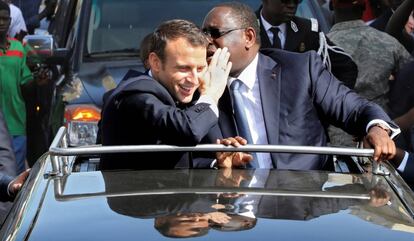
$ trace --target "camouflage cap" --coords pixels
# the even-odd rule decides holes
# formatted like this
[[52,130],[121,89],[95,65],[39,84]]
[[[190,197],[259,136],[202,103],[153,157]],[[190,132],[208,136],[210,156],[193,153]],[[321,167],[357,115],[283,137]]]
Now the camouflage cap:
[[358,6],[364,6],[365,4],[365,0],[332,0],[333,7],[338,8],[350,8]]

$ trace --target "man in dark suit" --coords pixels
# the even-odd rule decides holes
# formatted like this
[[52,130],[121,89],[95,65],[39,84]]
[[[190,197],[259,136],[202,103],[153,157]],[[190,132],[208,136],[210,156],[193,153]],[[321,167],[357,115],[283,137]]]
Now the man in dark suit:
[[[352,58],[328,39],[319,28],[317,19],[306,19],[295,16],[299,0],[262,0],[262,7],[255,12],[260,24],[260,28],[261,48],[277,48],[300,53],[312,50],[318,51],[331,70],[335,77],[343,82],[350,88],[354,87],[358,73],[358,69]],[[274,31],[278,31],[276,37]]]
[[[148,60],[150,70],[148,75],[144,74],[124,81],[107,97],[102,113],[101,129],[103,145],[142,145],[155,144],[178,145],[197,145],[211,129],[217,126],[218,116],[217,103],[225,88],[231,65],[228,61],[229,55],[226,49],[220,50],[216,53],[207,68],[206,53],[206,47],[208,42],[205,36],[195,24],[184,20],[173,20],[162,23],[152,35]],[[101,160],[101,169],[121,169],[125,168],[144,169],[168,169],[176,167],[193,167],[189,153],[157,153],[114,155],[109,155]]]
[[[229,81],[230,89],[235,89],[236,83],[240,94],[232,90],[233,107],[239,107],[240,98],[244,105],[234,110],[235,122],[233,121],[229,92],[225,93],[219,105],[220,110],[219,121],[223,137],[233,136],[237,133],[254,144],[270,144],[320,146],[326,145],[327,140],[326,127],[328,123],[333,124],[344,129],[351,134],[359,136],[364,136],[375,150],[374,160],[389,159],[395,155],[395,146],[389,135],[397,134],[399,130],[379,106],[360,97],[337,80],[325,67],[317,54],[313,52],[302,54],[293,53],[275,49],[270,49],[259,53],[260,44],[259,27],[253,11],[246,5],[237,2],[219,4],[208,13],[204,20],[203,31],[209,36],[210,44],[208,48],[208,56],[212,55],[217,48],[228,47],[231,54],[230,59],[233,65]],[[258,153],[254,167],[289,169],[322,169],[328,160],[315,155],[312,156],[288,153]]]

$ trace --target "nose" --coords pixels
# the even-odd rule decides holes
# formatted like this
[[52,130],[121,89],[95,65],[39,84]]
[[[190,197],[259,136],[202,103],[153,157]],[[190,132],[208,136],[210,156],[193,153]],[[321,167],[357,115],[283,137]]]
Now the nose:
[[200,73],[197,70],[197,68],[192,68],[186,79],[189,82],[195,85],[198,85],[199,81],[199,77]]

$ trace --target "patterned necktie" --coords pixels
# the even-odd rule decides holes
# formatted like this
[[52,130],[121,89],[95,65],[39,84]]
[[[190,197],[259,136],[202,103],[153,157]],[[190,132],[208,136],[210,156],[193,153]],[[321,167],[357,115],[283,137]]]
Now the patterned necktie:
[[[246,116],[244,109],[243,97],[240,91],[240,87],[241,88],[243,84],[240,80],[236,79],[231,83],[230,90],[232,96],[233,102],[233,106],[235,118],[236,120],[237,128],[239,135],[247,140],[248,144],[253,144],[252,138],[250,133],[248,124]],[[255,154],[254,153],[250,153],[253,155],[253,161],[252,161],[247,165],[245,166],[250,167],[258,167],[257,159]]]
[[281,45],[281,41],[278,35],[278,34],[280,31],[281,30],[277,27],[271,27],[270,30],[273,34],[273,43],[272,47],[275,48],[282,49]]

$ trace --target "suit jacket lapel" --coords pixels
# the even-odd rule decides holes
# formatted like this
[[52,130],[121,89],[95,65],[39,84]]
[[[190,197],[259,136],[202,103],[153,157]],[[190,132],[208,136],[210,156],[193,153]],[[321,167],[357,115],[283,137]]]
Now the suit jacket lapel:
[[[259,54],[259,59],[258,63],[257,74],[259,82],[259,87],[261,98],[263,113],[267,136],[269,144],[277,145],[279,140],[279,133],[280,99],[280,94],[281,74],[282,69],[280,64],[278,64],[273,60],[269,57],[261,54]],[[271,153],[273,161],[276,168],[276,153]]]

